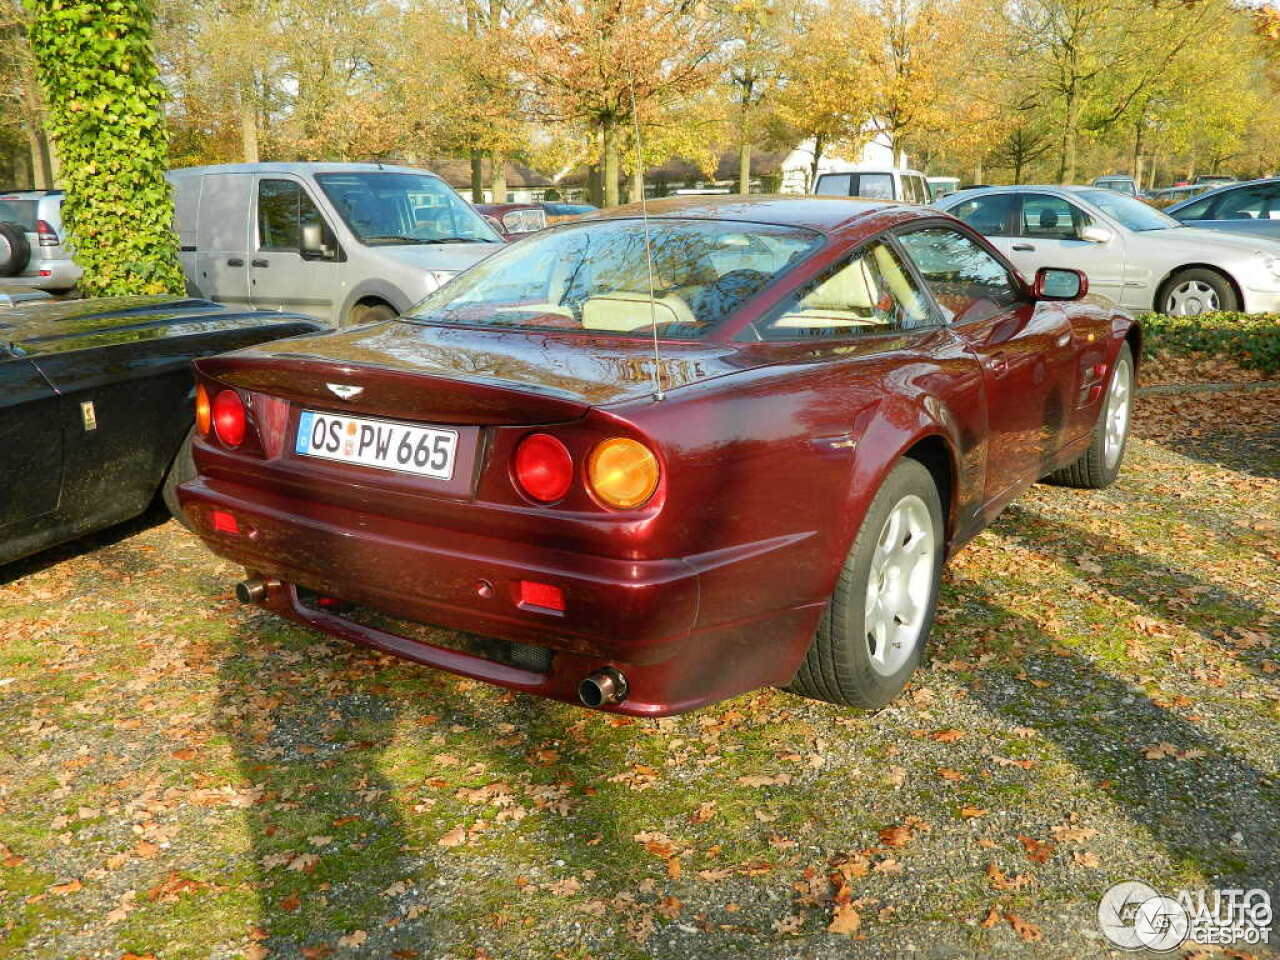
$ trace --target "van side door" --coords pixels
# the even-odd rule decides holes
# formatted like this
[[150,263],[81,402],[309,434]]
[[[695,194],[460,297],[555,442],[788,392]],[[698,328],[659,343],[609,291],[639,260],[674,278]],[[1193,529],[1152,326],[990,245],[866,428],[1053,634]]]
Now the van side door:
[[[330,225],[305,184],[296,178],[280,174],[264,174],[256,177],[254,200],[254,250],[250,263],[250,286],[252,302],[256,308],[304,313],[332,324],[345,297],[345,259]],[[327,253],[323,256],[305,255],[302,249],[303,227],[319,224]]]
[[248,253],[249,249],[249,199],[253,176],[239,173],[205,174],[200,181],[195,259],[198,274],[193,281],[202,296],[226,304],[243,306],[249,303]]

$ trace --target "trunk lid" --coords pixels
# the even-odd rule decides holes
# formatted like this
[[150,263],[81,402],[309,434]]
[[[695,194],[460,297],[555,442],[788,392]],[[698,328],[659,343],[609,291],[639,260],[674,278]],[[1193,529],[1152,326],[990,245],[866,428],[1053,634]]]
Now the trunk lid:
[[[580,418],[589,408],[639,398],[652,393],[654,359],[651,340],[433,326],[393,321],[322,336],[273,342],[197,363],[202,372],[225,383],[301,403],[362,414],[449,424],[487,424],[498,425],[560,422]],[[719,344],[662,343],[661,376],[667,391],[739,369],[734,348]]]

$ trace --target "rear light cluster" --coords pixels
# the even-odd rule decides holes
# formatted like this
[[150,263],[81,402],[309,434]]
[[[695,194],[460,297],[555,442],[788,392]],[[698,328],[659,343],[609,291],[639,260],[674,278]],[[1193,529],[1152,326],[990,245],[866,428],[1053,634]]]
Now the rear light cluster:
[[38,246],[45,247],[57,246],[60,242],[56,230],[46,221],[42,219],[36,222],[36,232],[38,239]]
[[230,448],[236,448],[245,440],[247,417],[243,401],[237,391],[228,388],[219,390],[212,400],[205,386],[201,384],[196,388],[195,417],[197,432],[203,437],[208,436],[211,430],[221,444]]
[[[631,509],[641,506],[648,501],[658,487],[660,468],[657,457],[644,443],[628,437],[614,437],[598,442],[587,457],[585,476],[586,486],[595,499],[607,507],[618,509]],[[516,484],[527,496],[541,503],[560,501],[569,491],[575,477],[575,465],[568,448],[557,437],[544,433],[534,433],[525,437],[516,448],[513,458],[512,471]]]

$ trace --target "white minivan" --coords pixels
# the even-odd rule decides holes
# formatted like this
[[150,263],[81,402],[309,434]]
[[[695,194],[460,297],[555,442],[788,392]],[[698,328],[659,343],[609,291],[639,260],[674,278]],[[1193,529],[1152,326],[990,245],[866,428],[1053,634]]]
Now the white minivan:
[[190,293],[223,303],[304,313],[341,326],[378,321],[398,315],[460,272],[500,248],[503,239],[445,181],[425,170],[371,163],[298,163],[234,164],[177,169],[166,174],[173,187],[181,259]]
[[929,204],[932,198],[926,178],[922,173],[908,169],[851,168],[819,174],[812,193],[819,195],[849,196],[888,200],[923,205]]

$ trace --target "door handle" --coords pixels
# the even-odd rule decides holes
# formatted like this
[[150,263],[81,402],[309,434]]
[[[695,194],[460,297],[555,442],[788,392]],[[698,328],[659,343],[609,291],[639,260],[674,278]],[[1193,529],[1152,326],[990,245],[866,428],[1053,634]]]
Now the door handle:
[[1006,356],[1002,353],[996,353],[991,356],[991,366],[992,372],[995,377],[1003,377],[1008,371],[1008,361]]
[[244,266],[244,261],[242,258],[234,257],[227,259],[226,264],[232,267],[240,267]]
[[264,258],[256,258],[251,261],[251,265],[256,268],[266,268],[270,266],[270,261]]
[[1016,243],[1012,245],[1012,250],[1022,252],[1034,252],[1036,248],[1033,244],[1025,243]]

